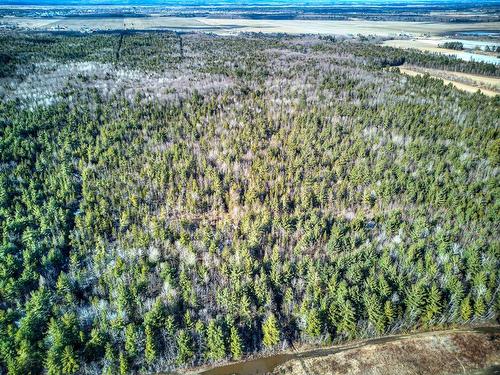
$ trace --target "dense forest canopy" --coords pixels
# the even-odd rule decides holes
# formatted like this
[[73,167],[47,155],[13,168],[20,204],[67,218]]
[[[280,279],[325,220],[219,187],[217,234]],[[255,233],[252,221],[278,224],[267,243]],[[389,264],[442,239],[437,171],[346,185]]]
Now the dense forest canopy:
[[296,343],[326,343],[402,331],[496,319],[499,308],[500,119],[500,97],[467,94],[428,76],[410,77],[400,74],[397,67],[403,63],[499,76],[498,66],[382,47],[358,40],[338,40],[331,38],[247,35],[232,37],[166,33],[68,35],[4,33],[0,38],[0,372],[15,374],[46,372],[50,374],[151,372],[239,358],[247,354],[274,350]]

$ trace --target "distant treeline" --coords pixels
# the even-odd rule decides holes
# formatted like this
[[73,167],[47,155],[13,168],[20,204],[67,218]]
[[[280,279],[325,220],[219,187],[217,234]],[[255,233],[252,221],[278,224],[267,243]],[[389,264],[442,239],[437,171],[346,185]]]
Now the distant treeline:
[[461,42],[451,41],[453,42],[446,42],[442,44],[439,45],[440,48],[458,50],[463,50],[464,48],[463,43]]

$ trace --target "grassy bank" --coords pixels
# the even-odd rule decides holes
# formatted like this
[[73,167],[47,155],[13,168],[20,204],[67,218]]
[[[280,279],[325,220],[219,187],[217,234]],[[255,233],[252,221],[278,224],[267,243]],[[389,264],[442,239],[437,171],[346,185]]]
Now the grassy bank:
[[500,328],[497,324],[492,326],[468,327],[435,331],[393,335],[355,341],[345,344],[319,348],[302,347],[272,355],[237,362],[227,365],[209,368],[200,368],[186,372],[185,375],[201,374],[205,375],[254,374],[289,374],[293,375],[326,374],[428,374],[454,374],[498,365],[500,361]]

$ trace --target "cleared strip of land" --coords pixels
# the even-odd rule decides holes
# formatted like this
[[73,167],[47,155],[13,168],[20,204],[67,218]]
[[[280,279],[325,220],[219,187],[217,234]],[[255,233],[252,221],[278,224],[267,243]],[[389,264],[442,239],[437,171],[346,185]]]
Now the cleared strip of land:
[[490,77],[458,72],[447,71],[434,69],[409,66],[405,66],[403,67],[399,67],[400,72],[411,76],[415,76],[427,74],[434,78],[441,79],[446,84],[450,83],[458,89],[464,91],[473,93],[479,90],[484,94],[488,96],[500,95],[500,78]]
[[[495,64],[500,64],[500,60],[495,54],[487,54],[472,50],[462,51],[440,48],[438,45],[453,39],[435,38],[419,38],[417,39],[396,39],[384,41],[382,45],[398,48],[409,49],[411,48],[426,52],[437,53],[450,56],[455,56],[460,59],[467,61],[476,61]],[[483,45],[497,45],[496,41],[490,43],[482,41],[476,41],[476,44]]]

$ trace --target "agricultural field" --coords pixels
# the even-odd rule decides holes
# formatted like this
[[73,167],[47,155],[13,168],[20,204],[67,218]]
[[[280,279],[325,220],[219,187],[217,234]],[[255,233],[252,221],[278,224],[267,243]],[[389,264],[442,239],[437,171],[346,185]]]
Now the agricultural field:
[[313,20],[245,19],[194,17],[168,17],[152,15],[147,17],[90,17],[47,17],[43,18],[25,17],[6,17],[0,18],[0,26],[5,28],[14,27],[41,31],[56,30],[81,31],[88,30],[158,30],[167,29],[179,31],[202,30],[224,35],[230,34],[234,35],[243,32],[286,33],[293,34],[305,34],[352,35],[399,36],[404,35],[417,36],[469,31],[498,31],[500,27],[500,22],[477,22],[459,23],[429,22],[379,21],[374,21],[361,19],[337,20]]
[[[458,39],[461,43],[465,46],[464,50],[453,50],[440,47],[441,46],[448,41],[456,41],[457,39],[437,37],[432,38],[422,37],[424,38],[400,39],[393,39],[384,41],[382,45],[406,49],[416,49],[421,51],[442,54],[449,56],[453,56],[466,61],[473,61],[489,63],[498,65],[500,62],[496,49],[500,47],[499,39],[489,40],[464,40]],[[487,47],[496,50],[494,52],[487,53],[483,50]]]

